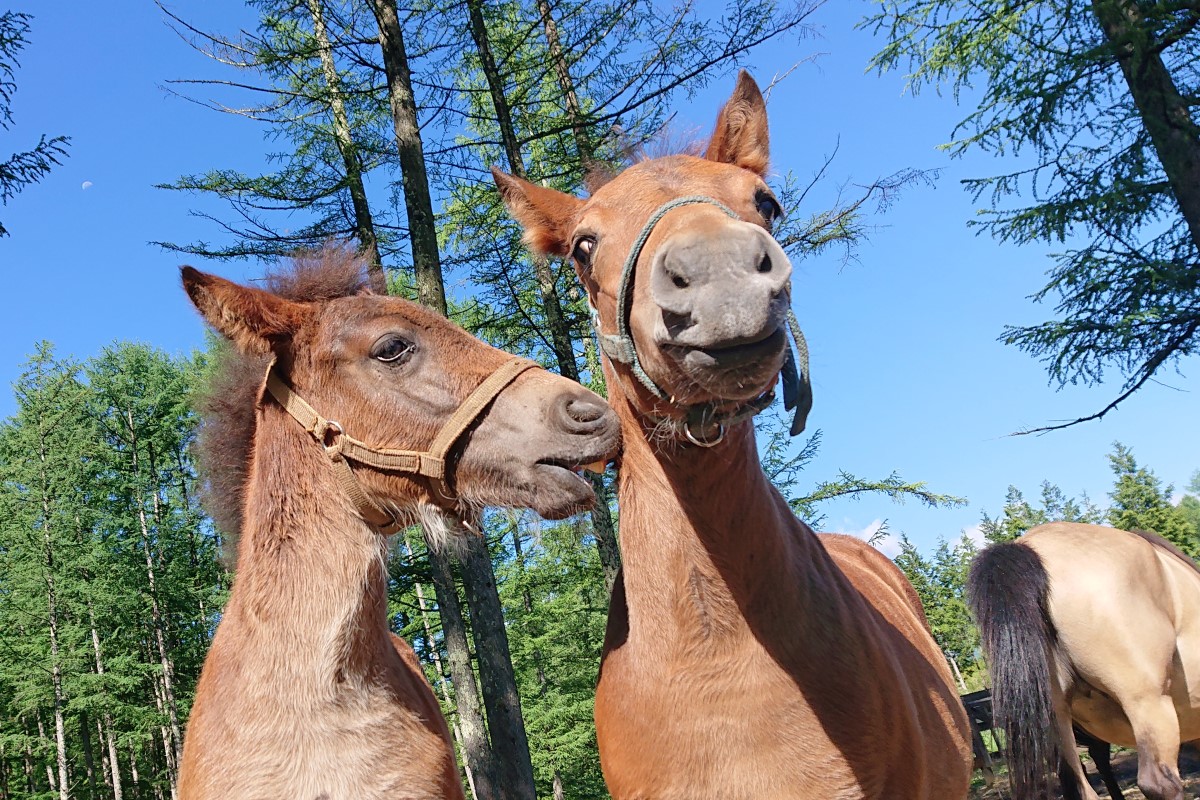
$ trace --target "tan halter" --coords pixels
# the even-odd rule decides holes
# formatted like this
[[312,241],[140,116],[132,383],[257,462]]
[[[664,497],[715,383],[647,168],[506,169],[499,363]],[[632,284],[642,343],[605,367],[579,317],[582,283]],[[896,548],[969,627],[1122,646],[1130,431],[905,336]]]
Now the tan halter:
[[482,382],[455,411],[440,430],[427,451],[396,450],[372,447],[348,435],[338,422],[323,417],[276,374],[274,358],[267,367],[266,388],[288,413],[303,425],[306,431],[321,444],[334,466],[339,482],[362,517],[385,534],[396,533],[402,526],[395,516],[370,496],[354,475],[350,461],[387,471],[417,474],[430,478],[434,490],[450,503],[455,497],[446,482],[446,458],[453,445],[491,402],[520,374],[539,365],[526,359],[513,358],[502,365]]

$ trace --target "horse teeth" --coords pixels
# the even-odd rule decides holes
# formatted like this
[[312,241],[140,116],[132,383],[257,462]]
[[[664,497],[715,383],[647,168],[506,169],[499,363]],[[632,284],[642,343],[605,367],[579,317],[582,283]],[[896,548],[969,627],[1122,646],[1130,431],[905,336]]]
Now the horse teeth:
[[605,460],[602,459],[586,465],[582,468],[597,475],[603,475],[607,465]]

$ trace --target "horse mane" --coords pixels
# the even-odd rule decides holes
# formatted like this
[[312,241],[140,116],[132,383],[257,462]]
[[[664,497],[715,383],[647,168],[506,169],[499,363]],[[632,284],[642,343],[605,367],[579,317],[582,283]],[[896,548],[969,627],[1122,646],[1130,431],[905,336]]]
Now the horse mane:
[[[224,540],[224,558],[231,568],[236,559],[237,541],[242,531],[246,482],[248,478],[256,425],[256,407],[268,360],[266,356],[240,354],[226,341],[220,339],[220,346],[215,349],[209,374],[199,393],[197,407],[201,420],[195,446],[195,452],[201,485],[200,500],[205,511],[214,521]],[[298,302],[319,302],[368,292],[364,261],[350,247],[329,245],[321,249],[298,254],[286,262],[267,268],[261,287],[281,297]]]
[[1129,532],[1143,539],[1153,546],[1163,549],[1176,557],[1197,572],[1200,573],[1200,568],[1194,560],[1180,549],[1179,547],[1156,532],[1143,530],[1133,530]]
[[666,125],[646,140],[636,140],[626,137],[617,140],[615,157],[608,160],[594,160],[589,163],[583,179],[583,186],[589,196],[614,179],[625,169],[640,163],[657,161],[669,156],[682,155],[702,158],[706,147],[706,142],[695,138],[694,131],[677,131]]

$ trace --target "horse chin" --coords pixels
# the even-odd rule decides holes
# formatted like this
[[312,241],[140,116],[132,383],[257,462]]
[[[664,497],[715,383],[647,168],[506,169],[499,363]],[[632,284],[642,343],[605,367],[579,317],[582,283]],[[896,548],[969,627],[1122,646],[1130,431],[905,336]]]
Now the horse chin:
[[783,365],[787,346],[786,332],[782,326],[764,338],[748,343],[741,343],[726,347],[693,347],[665,344],[660,347],[679,374],[679,382],[689,388],[675,393],[676,401],[683,404],[710,403],[738,403],[755,399],[772,388]]

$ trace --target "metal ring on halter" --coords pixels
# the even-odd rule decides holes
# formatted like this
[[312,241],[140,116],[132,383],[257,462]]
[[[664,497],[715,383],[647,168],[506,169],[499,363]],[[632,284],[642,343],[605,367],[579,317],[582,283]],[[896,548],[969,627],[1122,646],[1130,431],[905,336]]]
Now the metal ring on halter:
[[321,443],[325,450],[328,450],[335,446],[332,441],[328,441],[330,432],[334,437],[344,435],[344,429],[338,421],[332,420],[327,420],[324,424],[321,434]]
[[707,440],[697,438],[693,433],[690,426],[690,421],[685,421],[683,428],[684,434],[688,441],[695,445],[705,448],[711,448],[721,443],[725,437],[726,433],[726,428],[724,424],[719,422],[717,424],[718,427],[715,439]]

